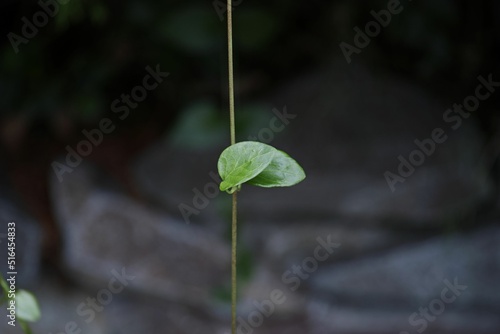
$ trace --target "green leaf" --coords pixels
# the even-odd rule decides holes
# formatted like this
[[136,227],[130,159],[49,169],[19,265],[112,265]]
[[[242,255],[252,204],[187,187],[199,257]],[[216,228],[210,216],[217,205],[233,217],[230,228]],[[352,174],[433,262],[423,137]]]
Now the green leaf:
[[221,26],[217,19],[217,15],[213,15],[210,11],[207,11],[205,6],[197,5],[188,5],[188,6],[169,12],[159,25],[157,29],[161,37],[165,38],[175,45],[191,53],[208,53],[218,49],[218,38]]
[[300,182],[305,178],[305,174],[300,165],[285,152],[278,150],[271,146],[257,142],[248,141],[238,143],[227,148],[223,151],[219,159],[218,166],[219,173],[222,179],[219,190],[231,193],[239,189],[243,183],[264,187],[282,187],[295,185]]
[[243,183],[253,178],[263,171],[271,162],[277,150],[271,146],[256,142],[247,141],[240,142],[230,146],[223,151],[218,162],[218,170],[220,175],[223,180],[220,185],[220,190],[232,192]]
[[283,151],[277,150],[271,162],[262,172],[252,179],[247,182],[249,184],[262,187],[283,187],[292,186],[300,182],[305,179],[305,174],[301,166],[293,159]]
[[211,102],[205,101],[198,101],[183,110],[173,130],[170,134],[168,139],[174,146],[183,147],[191,149],[208,148],[222,144],[226,138],[225,131],[226,126],[221,117],[217,112],[217,106]]
[[34,322],[40,319],[41,315],[37,300],[36,299],[33,294],[25,290],[18,290],[16,294],[17,315],[19,319],[30,322]]
[[3,292],[4,297],[7,298],[7,296],[9,292],[9,288],[7,283],[3,277],[3,276],[0,272],[0,286]]
[[26,321],[20,320],[18,321],[20,322],[18,322],[20,326],[24,332],[26,334],[32,334],[32,333],[31,329],[29,325]]

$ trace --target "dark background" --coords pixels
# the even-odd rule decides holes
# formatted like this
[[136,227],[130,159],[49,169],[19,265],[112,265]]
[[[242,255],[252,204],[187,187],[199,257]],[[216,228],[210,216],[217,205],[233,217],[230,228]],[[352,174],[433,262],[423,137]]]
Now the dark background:
[[[37,291],[46,276],[75,291],[86,285],[67,261],[71,241],[66,237],[64,215],[57,214],[65,204],[52,189],[62,187],[54,178],[53,161],[63,162],[67,145],[74,148],[83,139],[82,130],[97,128],[101,118],[111,118],[117,127],[83,160],[104,175],[106,182],[94,182],[97,188],[109,182],[119,186],[122,195],[181,221],[177,205],[192,196],[191,188],[202,186],[212,165],[202,163],[216,161],[219,150],[228,140],[226,14],[218,12],[210,1],[73,1],[59,5],[59,12],[15,53],[7,35],[12,32],[21,36],[24,16],[30,20],[41,7],[37,2],[3,1],[0,5],[0,177],[4,219],[31,222],[24,233],[37,235],[23,252],[28,273],[23,283]],[[369,11],[385,9],[388,1],[242,1],[234,11],[234,46],[238,137],[243,140],[268,124],[272,109],[285,105],[298,116],[279,142],[302,163],[311,179],[323,178],[331,189],[337,187],[329,178],[350,169],[348,160],[360,169],[360,180],[375,173],[383,184],[383,170],[396,170],[398,153],[407,156],[414,138],[423,138],[442,123],[442,112],[475,91],[480,75],[500,81],[500,4],[493,0],[474,1],[428,0],[400,2],[404,8],[359,54],[353,54],[351,65],[346,62],[338,45],[342,41],[353,44],[355,26],[362,27],[373,19]],[[499,96],[498,91],[480,105],[467,122],[467,130],[455,133],[457,140],[429,159],[438,172],[423,192],[412,193],[410,182],[399,185],[410,192],[410,196],[377,204],[397,209],[367,211],[345,208],[342,195],[331,195],[309,183],[298,187],[291,199],[266,207],[265,200],[283,194],[278,192],[243,210],[244,220],[275,223],[278,230],[290,219],[300,235],[307,226],[350,228],[349,221],[357,219],[356,230],[366,228],[401,233],[401,242],[381,242],[380,250],[346,254],[342,262],[375,254],[381,250],[425,240],[434,237],[474,233],[490,227],[498,236],[499,190]],[[157,66],[171,75],[122,121],[111,110],[111,102],[143,81],[146,66]],[[454,199],[474,197],[475,187],[467,188],[468,180],[444,182],[444,177],[476,153],[487,159],[483,187],[477,200],[460,205]],[[147,174],[163,186],[175,183],[161,200],[141,186],[140,167],[143,155],[159,143],[176,146],[176,150],[165,149],[165,164],[158,164],[158,174]],[[305,312],[292,320],[285,315],[274,323],[275,332],[297,321],[304,332],[319,328],[318,333],[351,332],[339,325],[312,325]],[[245,264],[250,278],[266,253],[255,252],[267,229],[250,231],[244,251],[249,259]],[[226,239],[225,213],[213,216],[203,211],[192,224]],[[422,107],[392,111],[391,100],[412,104],[397,92],[400,87],[422,98]],[[493,315],[499,309],[498,295],[483,302],[464,304],[480,314]],[[490,247],[484,257],[493,257],[493,277],[499,278],[499,245]],[[355,297],[332,297],[320,289],[319,295],[337,305],[357,304]],[[351,100],[336,103],[335,82],[347,82],[338,90],[352,94]],[[42,329],[57,330],[66,320],[49,319]],[[405,210],[416,202],[424,208],[417,214]],[[308,302],[315,295],[313,286],[302,292]],[[411,303],[401,303],[408,307],[402,322],[416,309]],[[127,332],[109,324],[105,333]],[[437,329],[461,327],[444,321]],[[352,128],[329,123],[344,119]],[[311,252],[294,254],[298,261]],[[389,299],[379,305],[400,305]],[[483,330],[493,333],[498,322]],[[351,237],[363,244],[362,235]],[[202,306],[191,314],[206,312]],[[81,183],[94,188],[90,179]],[[89,333],[102,333],[97,329],[87,329]],[[360,91],[374,96],[356,96]],[[293,203],[308,198],[302,206]],[[338,155],[331,145],[344,151]],[[204,322],[216,321],[204,315]],[[453,155],[455,151],[473,153]],[[200,183],[189,182],[198,176]],[[433,214],[443,209],[447,214]],[[191,166],[200,163],[198,171]],[[27,261],[33,255],[36,261]]]

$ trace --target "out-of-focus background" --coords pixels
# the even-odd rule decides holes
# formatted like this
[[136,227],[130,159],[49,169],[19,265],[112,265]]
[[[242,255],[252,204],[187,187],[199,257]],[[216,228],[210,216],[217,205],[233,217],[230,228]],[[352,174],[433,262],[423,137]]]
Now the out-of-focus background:
[[[308,174],[305,181],[291,189],[264,189],[244,186],[240,196],[238,333],[498,333],[500,329],[500,114],[500,4],[493,0],[286,1],[234,0],[237,140],[258,140],[285,150],[298,160]],[[32,327],[37,334],[229,333],[229,232],[230,196],[218,192],[216,162],[221,151],[228,143],[226,16],[225,1],[46,0],[26,2],[4,0],[0,5],[0,269],[7,271],[7,222],[16,222],[17,287],[35,291],[42,309],[42,319]],[[6,310],[1,307],[0,333],[22,333],[7,323]]]

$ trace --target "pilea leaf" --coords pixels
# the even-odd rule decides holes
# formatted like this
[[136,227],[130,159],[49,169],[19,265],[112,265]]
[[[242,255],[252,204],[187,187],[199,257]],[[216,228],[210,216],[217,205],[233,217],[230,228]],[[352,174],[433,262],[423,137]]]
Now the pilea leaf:
[[272,160],[276,150],[271,146],[256,142],[247,141],[238,143],[230,146],[223,151],[218,162],[218,170],[222,180],[220,187],[220,191],[225,191],[239,186],[243,183],[253,178],[263,171],[268,166]]
[[17,315],[21,320],[30,322],[34,322],[39,320],[41,316],[40,310],[36,299],[33,294],[25,290],[18,290],[16,294]]
[[247,182],[249,184],[262,187],[283,187],[292,186],[302,181],[305,177],[305,173],[299,164],[287,154],[277,149],[271,162],[262,172],[252,179]]
[[230,193],[239,190],[242,184],[245,183],[263,187],[282,187],[294,185],[302,181],[305,177],[305,173],[299,164],[286,153],[278,150],[271,146],[262,143],[250,141],[245,141],[230,146],[223,151],[218,162],[218,168],[222,181],[220,185],[220,190]]

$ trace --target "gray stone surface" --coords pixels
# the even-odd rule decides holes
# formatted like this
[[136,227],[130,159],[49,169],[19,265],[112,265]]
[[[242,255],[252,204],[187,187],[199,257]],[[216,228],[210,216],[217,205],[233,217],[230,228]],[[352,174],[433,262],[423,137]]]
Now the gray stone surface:
[[500,328],[500,321],[497,314],[481,314],[477,312],[463,313],[445,309],[441,314],[431,321],[423,322],[419,316],[419,325],[413,326],[409,323],[409,318],[413,312],[418,312],[418,308],[407,312],[401,310],[365,309],[356,306],[350,307],[332,306],[319,301],[311,301],[308,306],[309,322],[310,326],[308,333],[313,334],[335,333],[342,334],[360,334],[364,333],[377,334],[393,333],[406,334],[420,333],[433,334],[451,333],[456,334],[497,334]]
[[166,332],[174,334],[218,333],[223,334],[224,327],[216,320],[205,314],[199,310],[187,307],[181,304],[135,299],[128,299],[119,303],[107,313],[109,326],[114,332],[122,334],[147,333]]
[[248,282],[240,284],[240,288],[239,303],[238,308],[240,313],[248,315],[259,309],[255,304],[260,305],[268,301],[272,301],[274,294],[277,293],[281,296],[273,306],[273,312],[272,317],[275,318],[299,317],[305,314],[306,308],[306,296],[302,293],[292,291],[288,285],[281,280],[281,275],[276,275],[276,269],[264,262],[259,262],[256,266],[252,279]]
[[326,260],[325,263],[347,260],[369,254],[416,239],[403,233],[398,233],[379,228],[367,227],[360,227],[355,223],[350,226],[351,221],[339,220],[320,222],[305,219],[304,221],[291,223],[285,225],[275,224],[271,222],[245,224],[241,229],[245,244],[255,254],[260,254],[263,261],[273,263],[276,269],[282,268],[301,261],[307,256],[311,256],[318,244],[317,239],[329,240],[340,245],[337,252]]
[[99,286],[109,281],[112,270],[121,271],[123,267],[127,274],[136,277],[129,282],[132,289],[143,292],[148,295],[161,296],[167,299],[195,305],[208,303],[213,289],[229,277],[229,264],[230,250],[226,243],[206,229],[177,221],[164,213],[152,209],[118,191],[106,186],[102,175],[87,165],[82,165],[77,168],[60,183],[53,177],[51,184],[52,199],[57,220],[62,232],[63,242],[63,265],[73,274],[74,278],[88,285]]
[[[214,318],[197,309],[190,308],[183,305],[133,300],[128,300],[116,305],[109,314],[109,325],[116,333],[125,334],[165,332],[175,334],[200,334],[204,333],[225,334],[230,334],[230,317],[218,318]],[[261,325],[257,327],[249,328],[253,333],[266,334],[301,334],[307,332],[307,322],[305,316],[301,316],[294,318],[284,318],[273,314],[270,318],[265,318]],[[248,315],[241,315],[243,321],[248,322]],[[237,333],[251,333],[245,329]]]
[[[213,198],[207,198],[206,204],[196,196],[197,192],[192,189],[197,189],[203,194],[207,185],[215,182],[212,174],[218,177],[217,168],[217,160],[223,147],[207,150],[196,150],[170,145],[166,142],[159,142],[144,152],[135,165],[133,169],[138,189],[151,201],[164,207],[174,216],[180,220],[185,220],[178,206],[182,204],[190,207],[199,212],[189,216],[189,222],[217,224],[220,219],[220,212],[215,202],[221,198],[217,195]],[[215,192],[219,194],[218,187]]]
[[[458,288],[453,301],[444,303],[446,308],[433,324],[437,329],[460,333],[472,333],[475,325],[478,329],[478,333],[494,333],[493,329],[500,330],[500,321],[497,316],[500,311],[500,291],[497,284],[500,277],[500,227],[492,226],[471,234],[454,235],[437,237],[419,244],[394,249],[385,253],[327,267],[320,268],[310,283],[311,295],[328,300],[333,309],[339,310],[336,318],[340,329],[351,327],[346,319],[360,317],[374,317],[376,310],[383,311],[400,326],[402,317],[406,326],[401,329],[409,328],[408,317],[414,312],[418,312],[420,307],[429,307],[436,300],[443,300],[443,290],[448,289],[444,298],[452,298],[450,284]],[[370,321],[358,321],[359,326],[370,328]],[[381,325],[379,332],[394,330]],[[352,316],[341,317],[346,312]],[[392,323],[387,319],[386,324]]]

